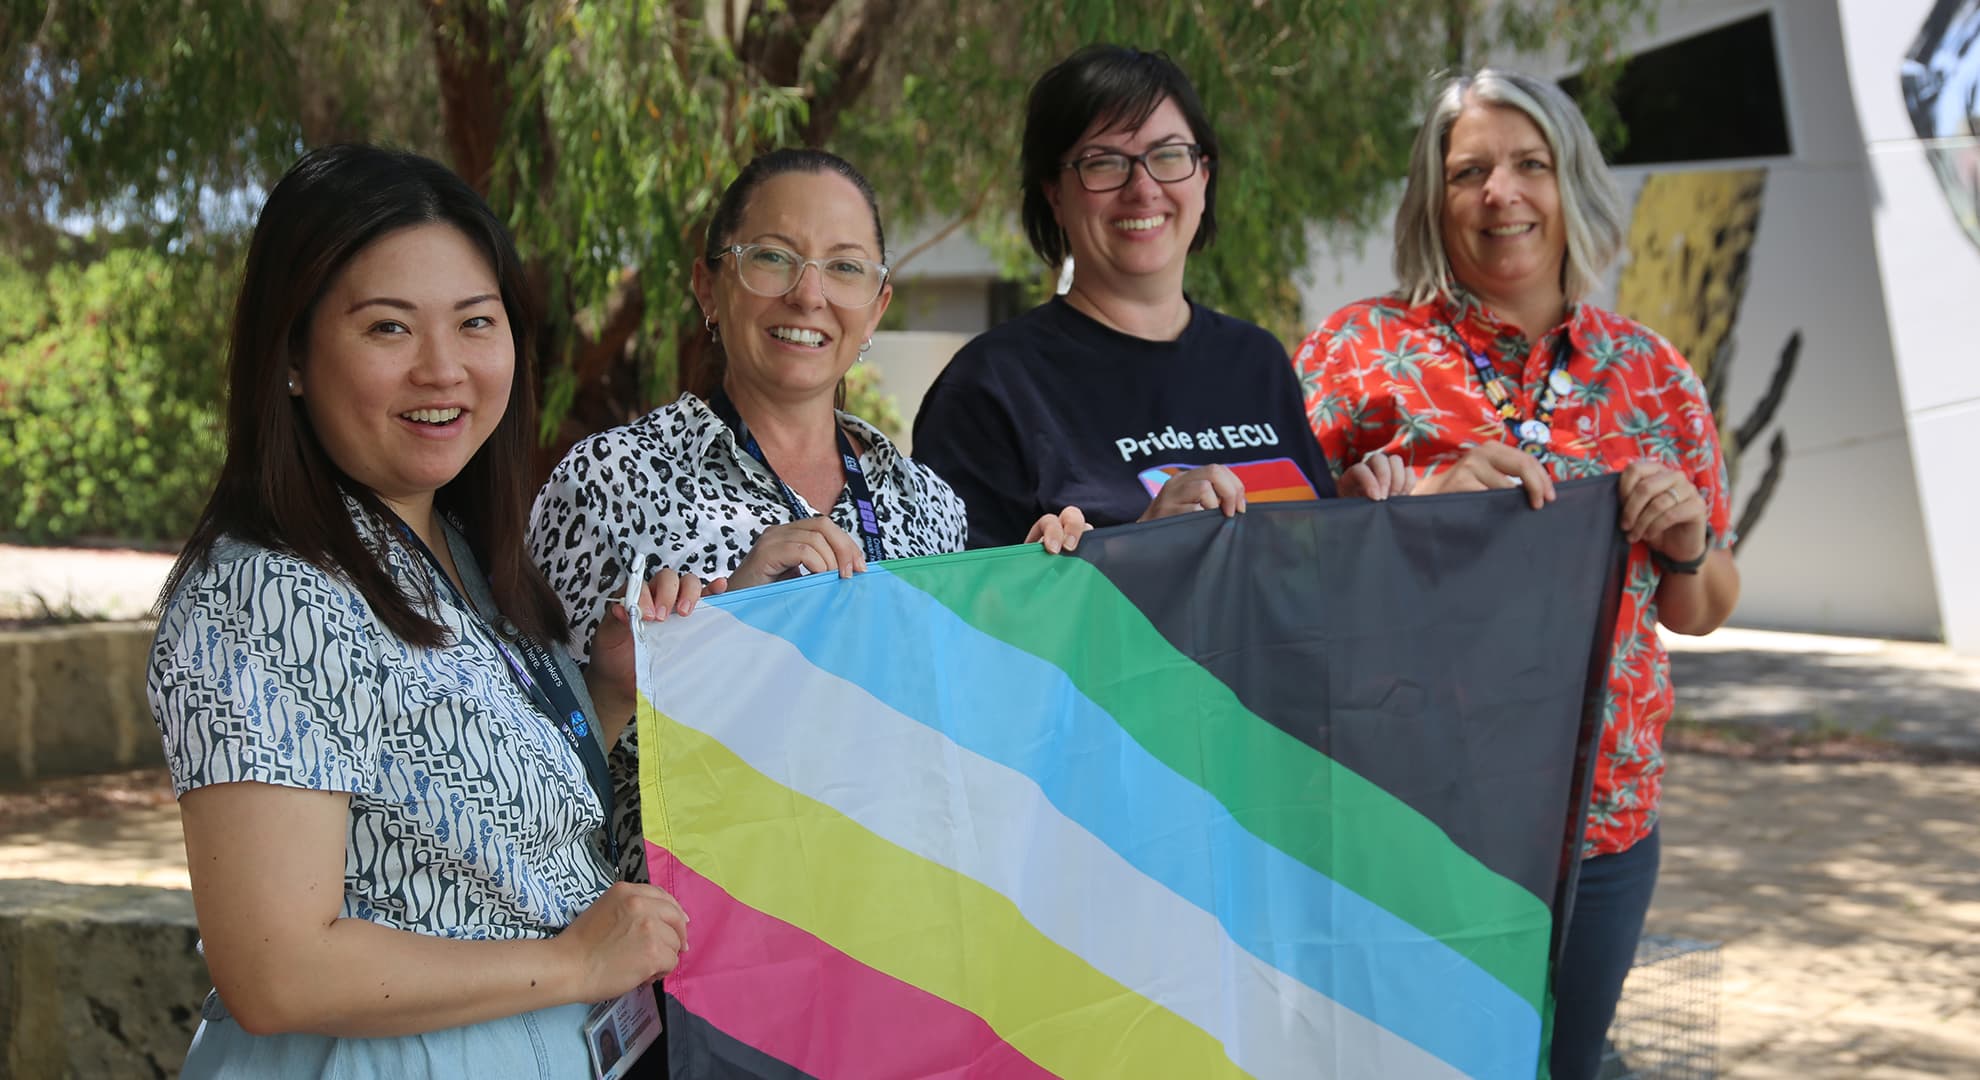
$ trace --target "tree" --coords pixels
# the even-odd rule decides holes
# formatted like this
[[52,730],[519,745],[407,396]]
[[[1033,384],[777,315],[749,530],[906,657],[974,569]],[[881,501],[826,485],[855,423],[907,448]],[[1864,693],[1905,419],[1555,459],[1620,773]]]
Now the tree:
[[1650,0],[1539,0],[1480,17],[1466,0],[1267,0],[1130,4],[1079,0],[709,0],[584,4],[569,0],[340,0],[332,6],[291,0],[51,0],[43,5],[14,0],[0,29],[0,144],[15,167],[0,185],[0,224],[7,247],[28,266],[45,266],[56,237],[79,221],[117,224],[121,242],[140,240],[177,257],[231,265],[259,195],[305,146],[361,136],[442,156],[486,193],[517,234],[544,314],[546,437],[558,443],[633,417],[694,372],[702,337],[685,284],[705,213],[743,161],[774,144],[822,144],[846,154],[874,179],[894,227],[919,221],[969,229],[1004,256],[1013,275],[1047,279],[1015,234],[1018,129],[1026,87],[1049,63],[1089,40],[1160,46],[1192,74],[1224,138],[1217,246],[1192,262],[1190,289],[1205,301],[1289,332],[1296,330],[1293,273],[1306,263],[1310,226],[1363,228],[1402,169],[1427,75],[1451,58],[1554,45],[1599,56]]

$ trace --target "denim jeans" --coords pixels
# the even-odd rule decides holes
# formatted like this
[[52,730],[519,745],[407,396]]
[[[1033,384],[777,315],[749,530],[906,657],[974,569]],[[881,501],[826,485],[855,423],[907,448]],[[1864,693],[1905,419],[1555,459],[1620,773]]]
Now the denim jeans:
[[1582,861],[1561,964],[1556,974],[1551,1073],[1553,1080],[1592,1080],[1597,1076],[1609,1027],[1640,936],[1656,882],[1660,858],[1659,831],[1654,830],[1625,852],[1588,858]]

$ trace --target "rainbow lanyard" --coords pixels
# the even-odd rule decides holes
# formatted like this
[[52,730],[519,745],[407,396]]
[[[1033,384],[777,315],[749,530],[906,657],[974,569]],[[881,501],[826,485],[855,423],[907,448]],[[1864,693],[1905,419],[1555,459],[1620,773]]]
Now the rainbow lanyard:
[[1482,383],[1486,397],[1520,448],[1537,457],[1543,456],[1551,444],[1553,415],[1561,399],[1574,390],[1574,380],[1565,369],[1572,356],[1572,346],[1569,334],[1564,330],[1559,337],[1553,362],[1536,400],[1533,418],[1522,418],[1513,393],[1506,385],[1509,380],[1499,372],[1485,353],[1470,346],[1453,325],[1445,324],[1451,336],[1467,354]]

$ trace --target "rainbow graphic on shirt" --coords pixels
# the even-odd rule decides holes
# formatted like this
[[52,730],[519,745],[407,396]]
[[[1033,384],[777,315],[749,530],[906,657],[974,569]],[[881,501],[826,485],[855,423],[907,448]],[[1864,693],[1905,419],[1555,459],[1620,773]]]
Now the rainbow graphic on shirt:
[[[1248,503],[1303,501],[1316,499],[1317,495],[1311,483],[1296,463],[1287,457],[1223,464],[1235,473],[1244,485]],[[1154,497],[1168,480],[1181,473],[1202,465],[1198,463],[1161,465],[1143,470],[1137,476],[1150,496]]]

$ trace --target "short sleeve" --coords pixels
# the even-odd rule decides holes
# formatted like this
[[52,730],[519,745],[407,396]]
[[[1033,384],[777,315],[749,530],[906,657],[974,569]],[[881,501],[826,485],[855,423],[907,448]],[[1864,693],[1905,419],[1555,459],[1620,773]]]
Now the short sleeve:
[[573,448],[556,467],[531,507],[527,540],[530,554],[562,602],[570,627],[569,648],[580,663],[587,658],[588,648],[615,589],[621,588],[626,576],[614,537],[606,529],[594,501],[615,484],[610,453],[591,453],[605,444],[592,440]]
[[153,645],[147,692],[177,794],[208,785],[245,780],[322,791],[369,792],[377,785],[382,716],[379,677],[369,610],[355,590],[301,560],[260,550],[237,558],[215,559],[188,576],[168,603]]
[[1366,405],[1367,396],[1353,360],[1360,328],[1354,325],[1361,305],[1351,305],[1334,313],[1326,322],[1305,339],[1291,357],[1308,423],[1331,470],[1361,459],[1372,446],[1358,446],[1355,437],[1362,428],[1355,422],[1357,413]]
[[1715,549],[1728,549],[1736,542],[1731,515],[1731,497],[1728,472],[1712,407],[1703,385],[1685,358],[1666,340],[1646,330],[1656,344],[1661,359],[1671,372],[1665,384],[1673,387],[1672,411],[1678,418],[1679,465],[1704,500]]

